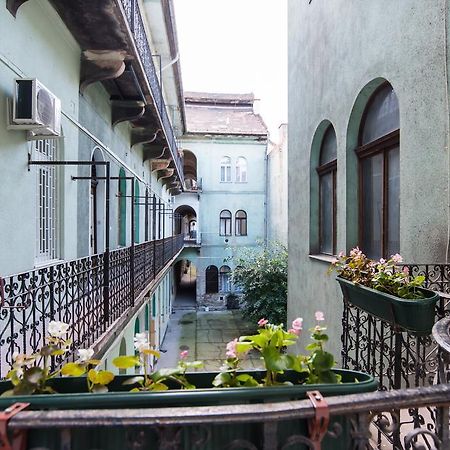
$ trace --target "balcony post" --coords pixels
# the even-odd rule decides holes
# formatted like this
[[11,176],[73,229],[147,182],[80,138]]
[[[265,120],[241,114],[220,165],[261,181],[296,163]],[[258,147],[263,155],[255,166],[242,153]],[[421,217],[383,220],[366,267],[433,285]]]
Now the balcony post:
[[131,302],[131,306],[134,306],[135,292],[135,231],[135,177],[132,177],[131,198],[131,236],[130,259],[130,280]]
[[157,278],[156,277],[156,196],[157,195],[153,194],[152,201],[153,210],[152,215],[152,230],[153,250],[153,279]]
[[105,248],[103,264],[103,330],[105,332],[110,319],[110,291],[109,293],[110,285],[110,162],[106,161],[106,175],[105,198]]
[[146,187],[145,198],[145,235],[144,240],[146,243],[149,239],[149,220],[148,215],[149,199],[148,190]]

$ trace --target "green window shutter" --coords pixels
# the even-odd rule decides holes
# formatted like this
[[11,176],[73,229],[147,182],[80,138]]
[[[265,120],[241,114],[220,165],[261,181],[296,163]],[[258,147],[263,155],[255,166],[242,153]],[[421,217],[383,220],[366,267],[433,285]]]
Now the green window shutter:
[[136,179],[134,187],[135,202],[134,211],[134,222],[135,228],[134,232],[135,236],[135,243],[139,243],[139,233],[140,229],[139,218],[140,217],[139,198],[140,192],[139,187],[139,183]]
[[119,202],[119,245],[126,246],[126,227],[127,223],[126,214],[126,184],[127,180],[125,178],[125,170],[121,167],[119,174],[120,179],[119,182],[119,195],[120,193]]

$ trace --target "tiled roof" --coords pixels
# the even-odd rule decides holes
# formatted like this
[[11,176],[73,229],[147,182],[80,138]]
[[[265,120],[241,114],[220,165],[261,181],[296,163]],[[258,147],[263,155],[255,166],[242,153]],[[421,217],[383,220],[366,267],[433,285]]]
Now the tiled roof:
[[185,100],[187,124],[187,133],[202,133],[207,134],[261,136],[267,135],[267,128],[263,120],[259,114],[255,114],[253,108],[254,94],[218,94],[185,92]]

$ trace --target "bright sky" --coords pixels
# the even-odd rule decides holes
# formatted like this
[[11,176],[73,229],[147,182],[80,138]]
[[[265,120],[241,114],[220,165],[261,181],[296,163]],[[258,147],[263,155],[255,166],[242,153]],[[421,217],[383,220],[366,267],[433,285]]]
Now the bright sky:
[[287,121],[287,0],[174,0],[183,83],[184,91],[197,91],[227,93],[244,93],[253,92],[260,101],[259,111],[269,128],[272,140],[278,141],[278,126]]

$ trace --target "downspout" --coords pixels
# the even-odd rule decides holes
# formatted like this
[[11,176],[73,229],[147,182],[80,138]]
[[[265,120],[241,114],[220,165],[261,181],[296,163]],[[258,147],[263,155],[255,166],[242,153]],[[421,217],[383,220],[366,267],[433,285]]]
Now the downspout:
[[268,163],[269,165],[268,150],[268,141],[267,139],[265,151],[264,172],[264,181],[265,179],[264,186],[264,246],[267,247],[268,241],[268,213],[269,209],[268,190],[268,180],[269,170]]

